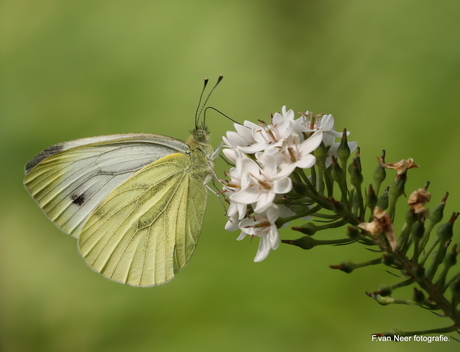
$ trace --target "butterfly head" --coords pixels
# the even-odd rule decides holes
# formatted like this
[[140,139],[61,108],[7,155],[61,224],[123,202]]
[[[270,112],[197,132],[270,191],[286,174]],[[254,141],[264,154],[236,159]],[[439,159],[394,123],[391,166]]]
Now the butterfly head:
[[192,138],[195,142],[200,143],[206,144],[209,143],[210,137],[210,132],[207,127],[204,123],[199,126],[190,132],[191,134],[190,138]]

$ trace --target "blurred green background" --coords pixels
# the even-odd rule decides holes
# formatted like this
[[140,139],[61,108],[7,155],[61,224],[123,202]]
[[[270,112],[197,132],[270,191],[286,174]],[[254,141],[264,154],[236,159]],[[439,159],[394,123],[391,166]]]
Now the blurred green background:
[[[422,167],[410,173],[408,192],[431,180],[432,204],[437,204],[446,190],[451,193],[446,212],[460,211],[459,161],[460,31],[460,1],[218,1],[204,0],[138,1],[100,0],[61,1],[3,0],[0,5],[1,26],[0,139],[2,173],[0,215],[0,350],[9,351],[303,351],[308,350],[399,351],[458,350],[456,343],[372,343],[370,334],[396,327],[412,330],[443,326],[451,323],[426,312],[410,306],[380,306],[363,293],[396,281],[380,267],[366,268],[349,275],[330,270],[327,266],[347,259],[366,260],[373,256],[359,246],[320,248],[307,252],[283,245],[262,263],[252,263],[259,241],[236,242],[237,233],[225,232],[223,211],[218,200],[211,196],[201,238],[191,263],[170,284],[148,289],[133,288],[110,282],[89,269],[77,251],[76,240],[61,233],[38,208],[22,186],[23,165],[40,150],[58,142],[97,135],[132,132],[150,132],[186,139],[193,124],[193,116],[204,76],[214,80],[220,74],[226,76],[209,103],[239,121],[265,119],[285,105],[297,112],[308,110],[335,114],[337,130],[347,127],[352,133],[350,139],[360,143],[365,173],[369,178],[381,149],[387,149],[387,162],[412,157]],[[214,136],[214,147],[232,124],[217,114],[209,113],[208,124]],[[299,235],[285,229],[282,238],[295,238]],[[221,174],[226,164],[219,162],[215,169]],[[398,296],[411,297],[411,291],[401,291]]]

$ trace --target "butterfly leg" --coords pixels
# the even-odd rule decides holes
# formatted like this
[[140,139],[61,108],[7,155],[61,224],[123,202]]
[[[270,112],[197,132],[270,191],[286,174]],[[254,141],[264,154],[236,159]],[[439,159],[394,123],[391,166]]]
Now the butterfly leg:
[[213,187],[217,190],[215,190],[211,187],[209,185],[205,184],[206,188],[218,198],[224,210],[224,214],[227,214],[226,199],[225,194],[222,193],[222,191],[220,191],[215,182],[216,178],[218,181],[217,175],[214,174],[215,178],[214,177],[211,181],[213,185]]
[[223,145],[223,143],[221,143],[213,152],[209,157],[211,160],[215,160],[219,154],[221,149],[222,149]]

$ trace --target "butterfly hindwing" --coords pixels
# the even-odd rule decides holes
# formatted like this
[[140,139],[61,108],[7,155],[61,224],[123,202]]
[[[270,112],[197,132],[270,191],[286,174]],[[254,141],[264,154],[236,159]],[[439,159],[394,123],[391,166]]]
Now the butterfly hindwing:
[[95,210],[90,216],[83,229],[79,239],[79,245],[81,253],[91,267],[112,280],[136,286],[151,286],[161,284],[172,279],[177,271],[186,265],[196,247],[205,211],[207,193],[204,183],[204,178],[194,172],[197,165],[192,165],[190,155],[179,153],[175,153],[162,158],[138,171],[113,191]]
[[87,218],[101,202],[114,190],[140,169],[167,155],[179,152],[184,153],[189,150],[183,141],[164,136],[149,134],[127,134],[93,137],[63,143],[47,148],[32,159],[25,167],[26,173],[24,184],[31,195],[51,220],[63,231],[74,236],[78,237]]

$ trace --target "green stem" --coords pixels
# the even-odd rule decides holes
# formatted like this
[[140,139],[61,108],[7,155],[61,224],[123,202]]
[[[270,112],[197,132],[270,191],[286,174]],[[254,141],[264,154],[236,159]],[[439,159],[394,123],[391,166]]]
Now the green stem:
[[385,336],[395,336],[393,335],[406,336],[422,335],[431,334],[438,334],[445,333],[454,332],[458,330],[458,326],[452,325],[454,326],[450,326],[441,328],[424,330],[410,331],[398,331],[396,335],[395,332],[386,332],[378,334],[376,335]]
[[432,302],[436,304],[438,308],[442,310],[445,316],[449,317],[456,325],[458,329],[460,325],[460,311],[456,310],[443,294],[443,288],[440,288],[433,284],[432,280],[424,275],[416,275],[417,270],[419,266],[418,264],[414,263],[403,253],[397,250],[393,253],[395,257],[396,262],[401,263],[403,269],[409,274],[413,275],[414,279],[422,289],[426,291],[430,298]]

